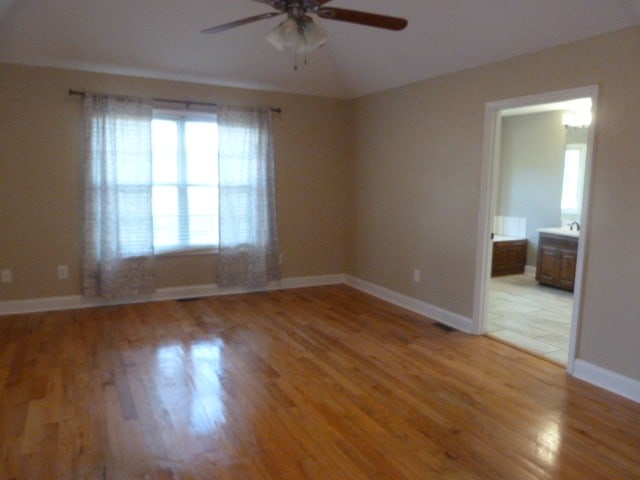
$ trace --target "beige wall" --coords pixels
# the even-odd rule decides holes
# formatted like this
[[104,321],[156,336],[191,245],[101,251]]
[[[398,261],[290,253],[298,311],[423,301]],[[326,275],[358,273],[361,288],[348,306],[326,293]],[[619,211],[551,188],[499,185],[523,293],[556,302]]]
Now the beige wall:
[[[275,118],[275,139],[278,213],[284,276],[289,277],[343,273],[346,268],[346,212],[350,143],[348,124],[351,112],[347,101],[215,87],[185,83],[0,64],[0,268],[11,268],[14,283],[0,285],[0,300],[22,299],[76,294],[80,292],[79,280],[81,233],[81,98],[67,96],[67,89],[90,90],[123,94],[220,102],[280,106],[284,112]],[[215,283],[215,259],[211,256],[160,258],[158,272],[160,287]],[[70,277],[69,281],[57,281],[56,267],[59,263],[69,265]]]
[[[640,124],[640,27],[626,30],[358,99],[355,103],[355,183],[350,274],[471,318],[473,305],[477,230],[480,198],[480,179],[485,103],[493,101],[595,84],[601,85],[597,116],[589,229],[586,233],[587,247],[583,309],[578,340],[578,358],[640,381],[638,350],[640,343],[640,259],[636,239],[640,237],[640,138],[637,131]],[[412,282],[413,267],[422,270],[422,280],[418,285]]]

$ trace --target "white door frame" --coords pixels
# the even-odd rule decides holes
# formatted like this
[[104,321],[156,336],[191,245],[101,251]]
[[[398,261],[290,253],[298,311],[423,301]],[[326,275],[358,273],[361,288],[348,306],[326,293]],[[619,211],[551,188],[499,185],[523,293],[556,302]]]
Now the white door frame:
[[[483,149],[479,219],[477,234],[477,245],[474,306],[473,307],[472,330],[474,334],[483,334],[487,331],[485,313],[489,288],[492,247],[490,236],[493,226],[493,219],[497,210],[498,177],[499,169],[501,121],[500,111],[507,109],[552,103],[587,97],[592,99],[592,111],[596,119],[599,86],[594,85],[490,102],[485,105],[485,125]],[[576,354],[578,329],[582,306],[583,274],[584,259],[588,250],[589,230],[589,216],[592,163],[594,148],[595,121],[588,128],[588,148],[585,169],[580,240],[578,249],[571,332],[567,369],[568,373],[573,373]]]

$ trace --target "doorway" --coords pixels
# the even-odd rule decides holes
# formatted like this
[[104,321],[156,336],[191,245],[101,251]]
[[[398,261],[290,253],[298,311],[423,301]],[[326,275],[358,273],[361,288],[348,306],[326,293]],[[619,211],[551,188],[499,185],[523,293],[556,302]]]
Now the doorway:
[[[519,346],[518,338],[530,339],[527,328],[540,332],[543,324],[560,326],[561,331],[549,331],[546,340],[565,342],[550,358],[557,362],[566,364],[569,371],[573,370],[582,286],[582,265],[587,247],[589,186],[594,128],[593,123],[584,129],[584,138],[577,142],[571,130],[561,131],[564,150],[583,141],[587,151],[583,163],[584,167],[578,170],[583,188],[574,188],[561,196],[558,189],[563,189],[563,178],[576,173],[564,158],[555,159],[556,164],[563,161],[563,166],[543,167],[541,172],[535,173],[525,159],[520,166],[502,164],[504,149],[511,148],[504,141],[504,135],[517,124],[549,122],[555,118],[559,127],[565,113],[575,114],[569,102],[588,101],[591,106],[591,112],[595,112],[598,89],[594,86],[488,103],[486,107],[480,224],[478,230],[478,248],[476,282],[476,296],[474,304],[474,333],[498,336],[496,330],[502,330],[503,340],[539,355],[545,353],[524,342]],[[558,229],[553,234],[565,234],[570,223],[574,229],[580,228],[574,262],[573,294],[564,283],[564,290],[538,284],[536,277],[538,242],[538,228]],[[520,240],[519,249],[523,242],[527,248],[522,274],[491,277],[494,246],[492,235],[496,231],[508,240]],[[522,193],[533,189],[532,185],[540,187],[529,201],[528,211]],[[581,211],[570,210],[568,200],[573,195],[581,204]],[[549,146],[534,140],[531,150]],[[514,168],[522,170],[501,176],[501,170]],[[508,332],[509,325],[521,328],[519,333]],[[544,312],[543,318],[536,322],[536,311]],[[538,157],[557,157],[557,154],[541,154],[537,152]],[[543,207],[548,200],[555,202],[555,207]],[[522,320],[532,322],[529,326],[518,324]],[[504,317],[510,315],[509,304],[513,313],[512,318]],[[555,177],[548,177],[555,170]],[[545,277],[541,283],[549,283]],[[505,183],[505,178],[514,183]],[[557,174],[558,167],[563,171]]]

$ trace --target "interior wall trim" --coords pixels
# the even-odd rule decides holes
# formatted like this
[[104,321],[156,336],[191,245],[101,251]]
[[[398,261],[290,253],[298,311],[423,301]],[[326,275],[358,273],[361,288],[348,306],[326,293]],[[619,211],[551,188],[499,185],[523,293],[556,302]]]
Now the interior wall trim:
[[327,275],[285,278],[279,281],[270,282],[266,287],[254,289],[238,288],[221,288],[216,284],[209,284],[188,286],[161,288],[154,294],[125,300],[92,299],[77,295],[61,296],[0,302],[0,316],[5,315],[76,309],[81,308],[116,305],[120,304],[182,299],[243,293],[255,291],[267,291],[328,285],[345,283],[345,274],[332,274]]
[[[499,152],[501,125],[501,111],[506,109],[559,102],[572,99],[589,97],[592,101],[592,113],[597,117],[599,88],[597,84],[488,102],[485,105],[485,114],[481,174],[479,216],[477,232],[477,241],[473,317],[473,332],[479,334],[485,333],[487,320],[486,307],[488,299],[490,276],[490,236],[492,221],[497,209],[498,178],[500,157]],[[591,174],[593,161],[596,121],[589,126],[587,143],[588,149],[586,162],[583,194],[581,238],[578,248],[574,295],[574,306],[572,316],[567,371],[573,374],[578,348],[578,336],[579,324],[582,319],[583,270],[590,241],[590,228],[588,220],[590,208]]]
[[436,321],[467,333],[472,333],[472,319],[449,311],[420,300],[411,297],[355,277],[348,275],[346,277],[346,284],[364,292],[372,295],[388,302],[428,317]]
[[573,375],[577,378],[624,397],[636,402],[640,403],[640,381],[620,374],[580,359],[575,359]]

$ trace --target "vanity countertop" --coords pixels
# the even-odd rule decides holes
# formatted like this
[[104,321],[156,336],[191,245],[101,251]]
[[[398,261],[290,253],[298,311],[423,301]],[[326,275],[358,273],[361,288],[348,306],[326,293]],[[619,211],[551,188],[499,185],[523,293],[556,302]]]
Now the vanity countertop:
[[577,230],[570,230],[569,228],[561,227],[554,227],[552,228],[538,228],[538,232],[564,236],[576,238],[579,238],[581,232]]
[[526,238],[524,237],[511,236],[496,234],[494,234],[492,240],[495,242],[516,241],[526,240]]

